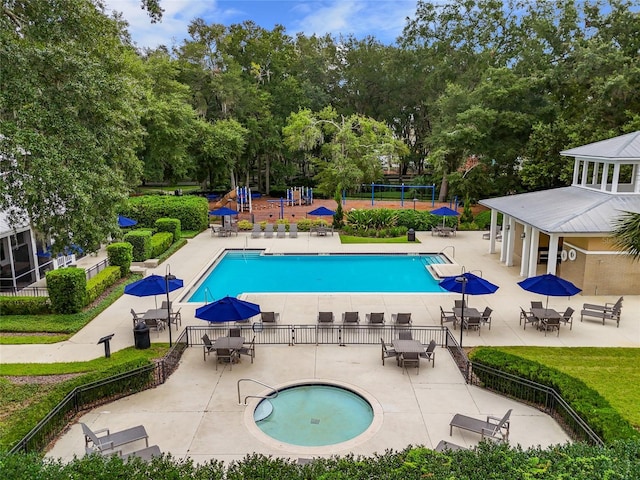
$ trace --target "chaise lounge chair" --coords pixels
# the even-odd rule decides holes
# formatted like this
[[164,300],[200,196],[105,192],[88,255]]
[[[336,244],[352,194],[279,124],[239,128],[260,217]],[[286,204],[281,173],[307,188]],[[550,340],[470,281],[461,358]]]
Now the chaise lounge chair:
[[277,226],[277,230],[276,234],[277,238],[285,238],[286,234],[286,226],[283,224],[278,224]]
[[509,430],[510,426],[510,415],[513,409],[509,409],[505,415],[501,419],[493,416],[487,416],[487,420],[485,421],[461,414],[456,414],[450,422],[450,437],[452,434],[453,427],[457,427],[461,429],[470,431],[481,434],[482,439],[490,439],[495,440],[508,441]]
[[411,313],[398,313],[396,314],[392,314],[392,322],[397,326],[410,326],[411,324]]
[[297,238],[298,234],[297,224],[295,223],[291,223],[289,229],[289,237],[292,238]]
[[382,325],[385,323],[384,318],[384,313],[370,313],[366,314],[366,321],[370,324],[368,325],[378,326]]
[[266,238],[272,238],[274,234],[274,225],[270,223],[268,223],[265,225],[264,236]]
[[333,312],[319,312],[318,315],[317,321],[319,325],[328,324],[330,324],[334,322],[334,316]]
[[135,442],[139,440],[145,440],[146,447],[148,447],[148,435],[144,427],[140,425],[117,432],[111,433],[108,428],[92,431],[85,423],[80,423],[85,437],[85,448],[102,453],[106,451],[112,450],[120,446]]
[[262,233],[261,226],[259,223],[255,223],[253,226],[251,234],[251,238],[258,238],[260,237]]
[[623,297],[621,297],[614,303],[605,303],[605,305],[589,304],[585,303],[581,312],[581,323],[585,316],[601,319],[604,326],[606,320],[615,320],[618,328],[619,326]]
[[353,325],[357,325],[360,321],[358,312],[345,312],[342,314],[342,318],[343,324],[349,325],[349,324]]
[[278,322],[279,318],[279,313],[273,312],[261,312],[261,320],[263,324],[275,324]]

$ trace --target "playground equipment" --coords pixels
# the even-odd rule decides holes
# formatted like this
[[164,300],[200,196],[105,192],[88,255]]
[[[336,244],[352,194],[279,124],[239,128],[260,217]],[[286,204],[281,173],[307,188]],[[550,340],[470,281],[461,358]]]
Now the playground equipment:
[[252,212],[252,198],[251,189],[246,186],[241,187],[236,187],[236,199],[238,206],[238,211],[245,212]]
[[211,209],[214,210],[221,207],[226,206],[229,201],[235,199],[237,194],[236,189],[233,189],[223,196],[222,198],[211,205]]
[[310,187],[291,187],[286,190],[286,204],[291,206],[300,205],[298,206],[307,205],[311,205],[313,202],[313,189]]
[[[435,204],[435,185],[406,185],[403,183],[399,185],[389,185],[372,183],[370,184],[362,184],[363,187],[367,186],[371,186],[371,205],[373,206],[375,203],[375,187],[384,188],[389,188],[395,190],[399,189],[401,194],[400,198],[401,206],[404,207],[405,196],[405,192],[418,189],[424,189],[427,191],[431,190],[431,198],[432,208]],[[346,193],[343,189],[343,205],[346,205]]]

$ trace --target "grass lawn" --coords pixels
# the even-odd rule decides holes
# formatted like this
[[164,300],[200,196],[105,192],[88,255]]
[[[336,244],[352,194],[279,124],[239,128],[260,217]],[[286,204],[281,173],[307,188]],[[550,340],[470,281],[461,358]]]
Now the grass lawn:
[[406,236],[385,238],[365,237],[350,236],[340,234],[341,243],[346,244],[387,244],[391,243],[395,244],[404,243],[420,243],[418,239],[414,242],[409,242]]
[[[77,382],[72,378],[88,373],[108,376],[106,371],[133,361],[159,358],[166,354],[169,344],[152,344],[151,348],[140,350],[132,347],[113,353],[109,359],[102,357],[84,362],[74,362],[39,364],[0,364],[0,435],[2,448],[7,448],[12,442],[16,441],[38,422],[43,415],[42,408],[46,410],[51,407],[29,408],[49,403],[48,396],[57,392],[60,399],[68,392],[72,390],[72,385],[65,387],[66,383]],[[22,431],[20,426],[26,423],[27,423],[26,431]],[[59,398],[51,406],[58,402]],[[64,391],[60,392],[61,387]]]
[[597,391],[625,418],[637,429],[640,429],[640,349],[636,348],[604,348],[582,347],[571,348],[565,347],[558,348],[544,347],[493,347],[499,350],[550,366],[581,380],[590,387]]

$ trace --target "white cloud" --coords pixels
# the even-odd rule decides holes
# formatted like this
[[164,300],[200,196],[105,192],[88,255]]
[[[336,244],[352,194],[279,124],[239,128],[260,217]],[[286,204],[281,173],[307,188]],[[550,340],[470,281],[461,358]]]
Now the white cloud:
[[147,11],[142,9],[140,0],[105,0],[105,8],[107,12],[117,11],[122,13],[124,18],[129,24],[128,30],[137,46],[154,48],[160,45],[170,46],[176,43],[180,44],[182,39],[188,37],[188,26],[194,18],[215,15],[217,7],[215,0],[198,1],[190,0],[161,0],[160,4],[164,11],[161,22],[152,23]]

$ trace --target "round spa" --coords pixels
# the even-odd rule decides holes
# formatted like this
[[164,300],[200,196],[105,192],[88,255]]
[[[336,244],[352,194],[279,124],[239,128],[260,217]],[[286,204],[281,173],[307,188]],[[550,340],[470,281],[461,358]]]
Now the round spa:
[[370,402],[361,395],[350,389],[331,384],[317,383],[305,383],[290,386],[280,390],[275,398],[261,400],[253,412],[253,417],[258,428],[273,439],[293,445],[314,447],[338,444],[352,439],[360,435],[370,427],[374,418],[374,411]]

